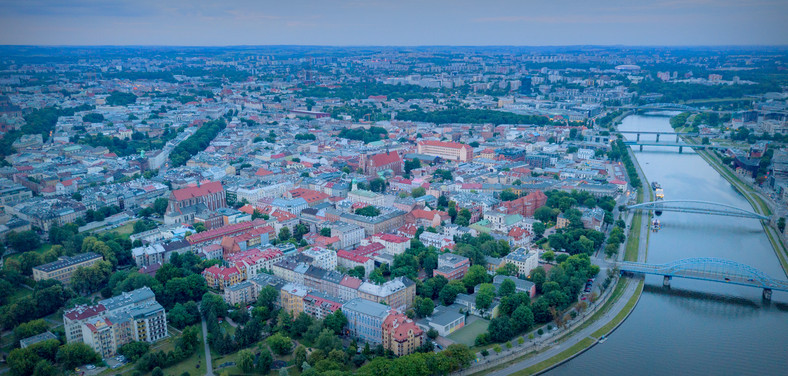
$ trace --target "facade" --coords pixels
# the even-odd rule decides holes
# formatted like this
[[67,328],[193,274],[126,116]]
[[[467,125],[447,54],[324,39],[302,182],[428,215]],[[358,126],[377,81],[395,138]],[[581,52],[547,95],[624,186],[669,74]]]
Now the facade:
[[342,249],[349,249],[354,247],[361,243],[361,241],[364,237],[364,229],[357,225],[339,222],[331,226],[331,237],[339,237],[340,241],[339,247]]
[[446,336],[465,326],[465,315],[458,312],[452,309],[444,309],[432,316],[431,320],[429,322],[429,326],[437,330],[440,336]]
[[84,342],[104,357],[114,356],[121,346],[132,341],[142,341],[152,343],[168,336],[165,310],[155,299],[153,291],[148,286],[107,299],[104,299],[94,306],[79,306],[64,312],[64,323],[67,343]]
[[470,266],[469,258],[449,253],[441,253],[438,258],[438,268],[433,270],[433,276],[441,275],[449,280],[462,279]]
[[89,267],[101,260],[103,260],[103,256],[92,252],[85,253],[73,256],[61,256],[57,261],[33,267],[33,278],[37,281],[48,279],[55,279],[66,285],[70,284],[71,277],[76,270],[81,267]]
[[473,149],[471,146],[454,142],[449,142],[427,140],[421,141],[417,144],[417,153],[422,154],[436,156],[446,160],[465,162],[471,161],[473,158]]
[[304,312],[304,299],[309,292],[307,287],[301,284],[289,283],[283,286],[280,291],[280,306],[294,317],[296,317],[299,313]]
[[332,296],[316,291],[312,291],[303,298],[303,302],[304,312],[318,319],[322,320],[328,315],[333,313],[341,308],[345,301],[337,297]]
[[301,254],[308,257],[312,260],[310,264],[316,267],[321,268],[327,270],[335,270],[337,266],[337,253],[329,249],[318,247],[314,247],[304,250]]
[[348,334],[362,341],[373,344],[377,344],[382,343],[382,329],[383,323],[388,315],[390,308],[387,306],[379,303],[357,298],[349,301],[342,306],[342,311],[345,315],[348,321],[347,329]]
[[221,182],[216,181],[175,190],[170,194],[168,207],[165,216],[165,224],[172,224],[180,222],[192,222],[198,213],[206,211],[213,211],[219,208],[223,208],[227,207],[226,200],[226,194]]
[[202,274],[208,287],[216,289],[223,289],[227,286],[230,286],[238,283],[244,280],[245,276],[241,270],[234,266],[230,267],[222,267],[215,265],[204,270]]
[[519,198],[512,201],[504,202],[501,204],[505,209],[506,214],[518,214],[524,217],[532,217],[537,209],[545,205],[548,197],[541,191],[535,191],[525,196]]
[[369,282],[365,282],[360,285],[358,289],[358,297],[364,299],[374,302],[382,302],[394,309],[401,311],[405,311],[413,305],[415,298],[415,292],[416,288],[415,283],[405,276],[395,278],[381,285],[376,285]]
[[349,270],[354,268],[360,266],[364,267],[365,271],[364,277],[368,277],[372,270],[374,270],[374,262],[371,258],[343,250],[339,250],[337,253],[338,266],[339,265]]
[[382,343],[384,348],[393,352],[395,356],[403,356],[413,353],[420,346],[424,343],[424,331],[415,324],[415,322],[403,314],[391,310],[388,316],[384,321],[382,327]]
[[523,276],[529,276],[531,271],[537,267],[538,267],[538,250],[531,250],[524,248],[519,248],[513,252],[512,252],[505,257],[505,262],[513,264],[518,267],[518,275]]
[[362,203],[367,205],[382,206],[385,204],[385,196],[381,194],[366,190],[355,189],[349,192],[347,197],[351,202],[356,203]]
[[363,171],[367,176],[376,177],[379,173],[390,169],[394,175],[401,175],[404,163],[397,151],[388,151],[385,153],[381,153],[369,156],[365,155],[361,156],[360,164]]
[[375,234],[372,238],[373,241],[381,244],[385,246],[385,252],[394,256],[399,255],[403,253],[410,248],[410,239],[406,237],[392,234]]

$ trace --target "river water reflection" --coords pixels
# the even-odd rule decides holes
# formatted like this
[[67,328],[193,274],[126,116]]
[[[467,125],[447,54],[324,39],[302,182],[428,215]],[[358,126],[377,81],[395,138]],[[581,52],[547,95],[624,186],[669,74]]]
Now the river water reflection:
[[[676,278],[672,280],[670,289],[662,288],[662,276],[651,276],[646,279],[646,287],[640,301],[631,315],[603,344],[598,345],[564,365],[550,371],[550,375],[669,375],[783,375],[788,374],[788,293],[774,292],[771,303],[762,302],[760,289]],[[787,279],[758,220],[666,212],[660,217],[662,231],[650,234],[648,257],[649,263],[663,263],[690,257],[719,257],[750,265],[775,278]],[[681,199],[712,201],[752,210],[747,201],[722,177],[699,156],[686,149],[680,155],[676,149],[645,146],[643,152],[635,151],[638,161],[650,182],[658,181],[664,189],[666,200]],[[621,130],[670,131],[669,117],[634,115],[624,119]],[[641,140],[653,140],[654,136],[641,135]]]

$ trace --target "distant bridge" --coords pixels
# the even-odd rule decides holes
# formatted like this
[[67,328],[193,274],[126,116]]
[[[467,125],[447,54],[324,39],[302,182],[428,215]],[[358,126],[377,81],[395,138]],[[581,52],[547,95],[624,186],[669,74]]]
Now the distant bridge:
[[664,264],[654,264],[634,262],[618,262],[619,271],[623,272],[658,275],[663,275],[663,286],[669,286],[671,278],[675,277],[709,281],[754,287],[763,289],[763,299],[771,299],[772,290],[788,292],[788,281],[771,278],[763,272],[753,267],[733,261],[717,258],[688,258]]
[[627,206],[627,210],[665,211],[715,215],[734,217],[748,218],[764,220],[769,220],[769,217],[750,211],[729,205],[711,202],[694,200],[660,200]]
[[647,104],[636,107],[636,109],[641,110],[671,110],[689,112],[700,112],[701,110],[697,108],[685,105],[680,104],[666,103],[650,103],[652,104]]
[[698,133],[682,132],[668,132],[648,131],[644,131],[635,130],[631,131],[618,131],[618,133],[623,134],[636,134],[636,141],[640,141],[640,134],[652,135],[656,135],[656,142],[659,142],[660,135],[666,135],[670,136],[675,135],[677,144],[680,140],[680,136],[686,136],[695,137],[699,135]]
[[728,147],[712,145],[697,144],[675,143],[663,143],[651,141],[642,142],[640,141],[624,141],[624,145],[635,146],[639,146],[639,150],[642,151],[644,146],[652,146],[673,147],[677,147],[680,153],[682,152],[684,147],[695,149],[707,150],[710,149],[723,150],[727,150]]

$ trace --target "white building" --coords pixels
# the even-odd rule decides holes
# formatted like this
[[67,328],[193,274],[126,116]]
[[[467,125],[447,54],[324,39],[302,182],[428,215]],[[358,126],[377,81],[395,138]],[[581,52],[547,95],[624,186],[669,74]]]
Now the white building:
[[505,257],[505,262],[515,264],[518,268],[518,274],[522,276],[529,276],[531,271],[538,266],[538,250],[534,249],[519,248]]

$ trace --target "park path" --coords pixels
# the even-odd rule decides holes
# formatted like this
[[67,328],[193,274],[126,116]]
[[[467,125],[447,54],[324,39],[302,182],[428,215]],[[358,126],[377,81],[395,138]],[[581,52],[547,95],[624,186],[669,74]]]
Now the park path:
[[204,317],[202,317],[201,323],[202,329],[204,346],[205,356],[206,376],[214,376],[211,357],[210,350],[208,343],[207,325]]

